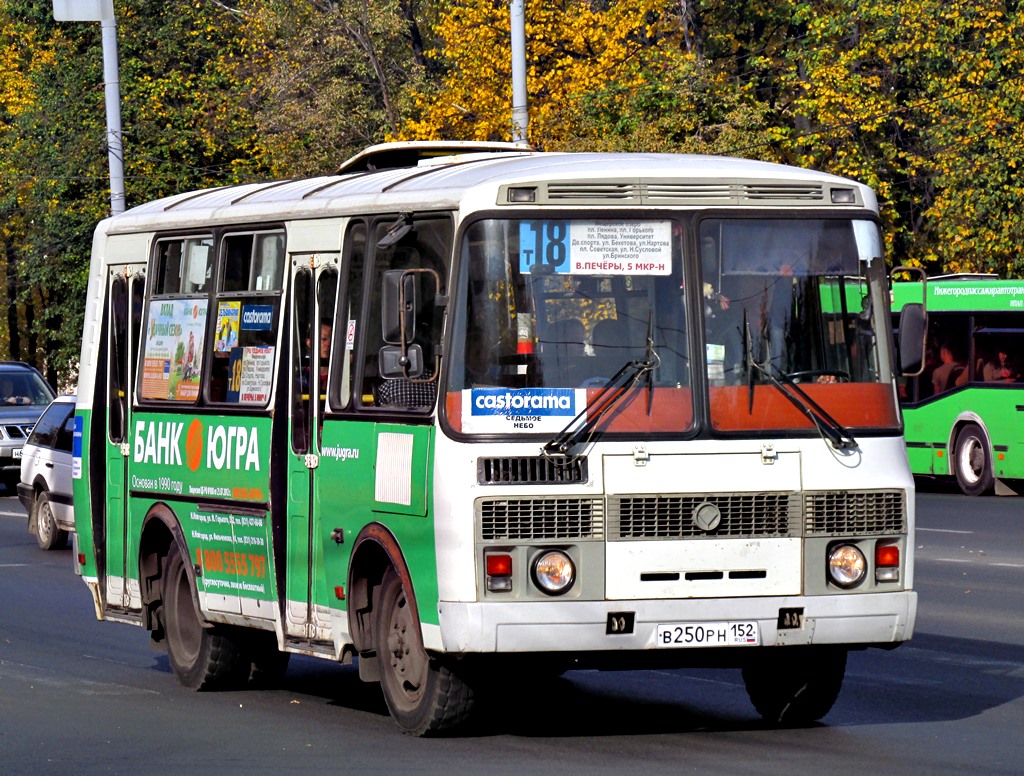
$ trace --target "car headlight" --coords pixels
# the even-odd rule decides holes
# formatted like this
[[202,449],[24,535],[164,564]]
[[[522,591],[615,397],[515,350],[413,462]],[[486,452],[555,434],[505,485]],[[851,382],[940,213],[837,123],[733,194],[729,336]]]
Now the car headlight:
[[562,550],[553,550],[540,554],[533,564],[532,572],[534,581],[538,588],[547,594],[554,595],[562,594],[571,588],[575,579],[575,568],[571,558]]
[[851,588],[863,581],[867,571],[867,561],[862,551],[854,545],[844,544],[832,547],[828,557],[828,569],[831,580],[837,585],[843,588]]

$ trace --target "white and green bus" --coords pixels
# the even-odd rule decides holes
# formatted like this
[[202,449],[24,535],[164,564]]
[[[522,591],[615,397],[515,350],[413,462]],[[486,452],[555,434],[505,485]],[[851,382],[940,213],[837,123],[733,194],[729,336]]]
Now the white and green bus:
[[145,204],[102,222],[95,233],[78,396],[75,466],[76,556],[99,618],[147,628],[184,686],[208,689],[281,674],[292,652],[357,665],[361,679],[378,681],[398,726],[415,735],[456,729],[489,689],[578,667],[729,666],[741,668],[752,703],[766,719],[797,724],[826,715],[840,691],[849,649],[892,648],[911,638],[917,612],[913,578],[914,486],[904,449],[876,199],[870,188],[835,176],[737,159],[662,155],[544,153],[468,146],[446,156],[429,144],[372,149],[334,176],[200,190]]
[[909,461],[914,474],[954,479],[966,495],[1015,494],[1024,478],[1024,280],[999,280],[992,276],[954,276],[933,277],[920,282],[897,282],[893,284],[893,310],[900,310],[908,303],[922,304],[927,313],[926,358],[918,375],[899,381]]

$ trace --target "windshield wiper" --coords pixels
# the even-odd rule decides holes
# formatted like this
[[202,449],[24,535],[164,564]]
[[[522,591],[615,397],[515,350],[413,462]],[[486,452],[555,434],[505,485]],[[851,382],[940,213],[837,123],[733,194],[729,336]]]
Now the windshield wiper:
[[587,403],[586,407],[543,447],[543,454],[548,455],[566,455],[587,434],[592,431],[604,416],[646,376],[648,391],[648,414],[650,414],[653,401],[653,373],[660,365],[660,358],[654,349],[652,327],[649,321],[645,356],[643,360],[637,359],[626,362],[594,397]]
[[812,398],[787,374],[773,364],[768,365],[782,378],[782,382],[769,370],[752,360],[747,363],[759,372],[796,407],[812,421],[819,433],[831,443],[834,448],[841,450],[851,450],[857,448],[858,444],[850,431],[836,420],[833,416]]

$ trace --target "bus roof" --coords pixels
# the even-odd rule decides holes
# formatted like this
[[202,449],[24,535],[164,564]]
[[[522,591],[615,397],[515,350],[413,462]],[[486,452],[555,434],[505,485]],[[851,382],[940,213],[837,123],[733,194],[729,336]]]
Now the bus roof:
[[[513,207],[506,193],[508,188],[534,188],[536,204],[599,207],[647,206],[700,207],[839,207],[877,212],[877,202],[870,188],[850,180],[811,170],[736,158],[664,154],[560,153],[493,149],[486,153],[472,153],[450,157],[450,164],[433,157],[417,166],[355,172],[312,178],[243,184],[183,193],[141,205],[104,222],[108,233],[138,232],[216,224],[316,218],[357,213],[436,209]],[[846,192],[850,202],[835,203],[837,190]]]
[[898,310],[908,303],[924,301],[928,312],[1024,312],[1024,280],[967,279],[950,277],[929,279],[927,283],[927,298],[922,295],[922,282],[898,282],[893,284],[893,309]]

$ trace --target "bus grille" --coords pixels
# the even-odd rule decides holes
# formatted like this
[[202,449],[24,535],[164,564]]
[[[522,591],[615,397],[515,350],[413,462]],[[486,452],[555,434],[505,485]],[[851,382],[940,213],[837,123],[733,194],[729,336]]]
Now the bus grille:
[[482,485],[515,484],[546,484],[585,483],[588,478],[586,457],[561,460],[538,456],[532,457],[509,457],[479,458],[477,463],[478,483]]
[[[785,537],[790,535],[790,525],[799,526],[799,499],[796,493],[776,493],[657,495],[638,495],[613,497],[609,498],[609,534],[611,539],[654,539],[744,537],[760,538]],[[713,527],[704,527],[698,516],[707,512],[705,505],[713,505],[721,519]]]
[[879,491],[837,491],[809,492],[804,494],[805,531],[807,535],[854,535],[897,534],[906,532],[906,513],[904,499],[905,493],[901,490]]
[[477,506],[482,541],[558,539],[602,539],[604,532],[604,509],[603,500],[599,498],[573,498],[540,497],[517,499],[481,499]]

